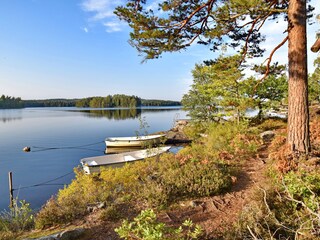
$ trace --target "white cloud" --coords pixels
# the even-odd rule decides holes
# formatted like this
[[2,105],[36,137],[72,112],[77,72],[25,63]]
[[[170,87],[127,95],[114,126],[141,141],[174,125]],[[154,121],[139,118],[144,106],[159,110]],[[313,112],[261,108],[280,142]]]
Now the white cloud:
[[106,22],[102,24],[106,27],[106,31],[111,33],[112,32],[118,32],[122,30],[123,28],[123,24],[121,22],[117,21],[111,22],[112,21],[108,22]]
[[84,27],[83,30],[84,32],[88,33],[89,31],[87,27]]
[[98,22],[102,24],[102,25],[106,27],[106,31],[109,32],[121,31],[125,25],[120,22],[113,12],[114,12],[115,8],[123,3],[123,1],[119,0],[84,0],[81,5],[81,6],[83,10],[93,15],[89,19],[89,21],[94,22]]

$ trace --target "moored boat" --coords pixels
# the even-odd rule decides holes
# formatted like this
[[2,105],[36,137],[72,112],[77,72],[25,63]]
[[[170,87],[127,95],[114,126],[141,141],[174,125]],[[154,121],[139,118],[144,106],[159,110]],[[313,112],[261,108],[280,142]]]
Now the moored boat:
[[107,147],[139,147],[150,146],[155,145],[160,143],[161,141],[165,136],[166,135],[159,134],[157,135],[135,136],[133,137],[109,137],[105,139],[105,143]]
[[101,172],[100,171],[100,167],[122,167],[125,163],[132,162],[139,160],[141,160],[159,155],[168,151],[171,147],[172,146],[167,146],[165,147],[160,147],[148,149],[144,149],[136,151],[114,154],[100,156],[94,157],[84,158],[80,161],[86,174],[97,173]]

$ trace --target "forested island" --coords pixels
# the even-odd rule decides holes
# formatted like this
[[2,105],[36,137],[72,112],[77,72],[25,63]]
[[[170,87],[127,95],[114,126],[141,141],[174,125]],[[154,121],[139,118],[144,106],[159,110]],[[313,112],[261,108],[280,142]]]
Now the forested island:
[[20,97],[17,98],[9,96],[2,95],[0,98],[0,109],[9,108],[22,108],[24,106],[23,102]]
[[122,94],[116,94],[114,95],[108,95],[105,97],[98,96],[79,99],[54,99],[32,100],[23,100],[19,97],[15,98],[16,97],[2,95],[0,99],[0,109],[22,108],[31,107],[80,107],[103,108],[117,107],[134,108],[144,106],[179,106],[182,104],[178,101],[162,100],[156,100],[154,99],[150,100],[146,99],[142,99],[136,96],[130,96]]

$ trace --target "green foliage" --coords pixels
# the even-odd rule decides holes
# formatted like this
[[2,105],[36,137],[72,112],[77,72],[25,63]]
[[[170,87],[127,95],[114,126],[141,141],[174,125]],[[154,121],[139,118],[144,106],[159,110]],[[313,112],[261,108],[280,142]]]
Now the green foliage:
[[4,109],[17,108],[23,108],[24,106],[23,102],[20,97],[17,98],[9,96],[1,95],[0,100],[0,109]]
[[0,232],[17,232],[31,229],[33,227],[34,223],[34,217],[31,207],[30,209],[30,204],[23,200],[22,200],[18,202],[18,199],[14,199],[13,202],[13,207],[0,213]]
[[287,96],[287,79],[283,71],[285,67],[280,65],[272,66],[272,68],[280,68],[275,72],[280,75],[270,74],[265,80],[261,82],[257,79],[253,77],[243,79],[242,68],[240,64],[241,59],[239,55],[226,57],[221,56],[215,61],[208,61],[201,65],[197,65],[193,71],[193,83],[189,92],[183,96],[182,103],[185,109],[189,110],[189,115],[194,119],[204,121],[219,121],[221,117],[232,116],[236,116],[238,120],[245,115],[247,108],[258,108],[261,114],[262,110],[274,107],[278,107]]
[[248,0],[244,1],[235,0],[229,1],[223,1],[220,5],[215,1],[160,1],[151,8],[147,1],[129,0],[126,6],[121,6],[117,8],[115,13],[122,20],[126,21],[132,29],[130,36],[130,44],[136,48],[139,52],[144,54],[146,59],[152,59],[160,57],[161,53],[168,52],[179,51],[188,47],[194,42],[205,45],[209,45],[211,50],[216,51],[223,46],[229,46],[234,48],[242,44],[243,50],[247,55],[255,57],[260,56],[265,51],[258,46],[264,39],[260,32],[260,30],[266,19],[274,20],[281,15],[287,15],[287,2],[276,2],[271,4],[267,1]]
[[168,156],[162,158],[160,164],[153,163],[151,171],[151,174],[141,178],[141,182],[145,183],[141,186],[139,197],[146,200],[150,206],[159,207],[166,206],[180,199],[193,197],[212,196],[223,192],[230,188],[231,182],[230,170],[224,164],[218,164],[214,161],[211,161],[186,157],[186,159],[178,157],[177,159],[173,159]]
[[163,100],[147,99],[141,99],[141,105],[144,106],[180,106],[181,104],[181,102],[177,101]]
[[124,220],[121,226],[115,230],[121,238],[129,240],[131,239],[150,240],[159,240],[163,239],[172,240],[184,240],[199,239],[202,234],[202,228],[198,225],[194,225],[191,220],[186,220],[180,227],[176,229],[171,227],[166,226],[166,224],[157,221],[156,215],[152,209],[148,209],[142,211],[134,220],[133,222],[129,222],[128,220]]
[[240,62],[240,55],[226,57],[221,56],[215,61],[208,62],[202,65],[197,65],[193,71],[194,82],[189,92],[183,96],[182,103],[185,109],[189,110],[190,116],[194,119],[209,121],[211,121],[218,117],[229,115],[237,115],[239,118],[247,108],[248,104],[242,93],[241,87],[242,85],[242,74],[239,66]]
[[24,106],[27,107],[74,107],[76,102],[76,99],[44,99],[42,100],[23,100]]
[[186,136],[190,139],[196,140],[197,139],[202,135],[204,134],[208,127],[209,123],[202,121],[191,121],[188,125],[184,127],[183,131]]
[[226,122],[221,124],[215,123],[210,124],[207,128],[206,134],[207,136],[204,140],[202,144],[199,149],[198,145],[192,147],[195,154],[200,155],[198,154],[205,155],[201,158],[210,158],[224,160],[233,160],[235,163],[239,160],[245,159],[251,157],[255,155],[260,144],[259,140],[257,137],[257,132],[253,129],[249,129],[246,122],[242,122],[239,124],[235,124],[231,122]]
[[[286,185],[288,193],[296,200],[301,201],[310,209],[313,211],[319,211],[320,195],[320,176],[318,172],[313,172],[309,173],[304,171],[294,172],[292,171],[284,176],[284,184]],[[298,203],[295,204],[298,206]]]
[[115,204],[111,204],[111,205],[104,209],[100,212],[99,219],[104,221],[108,220],[111,221],[115,221],[123,217],[121,214],[120,208],[121,206]]
[[281,176],[280,177],[278,172],[273,171],[274,178],[274,182],[266,189],[259,188],[255,196],[255,200],[244,209],[238,223],[235,228],[234,239],[245,239],[254,236],[259,239],[319,239],[320,223],[320,186],[319,167],[308,168],[304,164],[311,164],[306,161],[302,166],[295,171],[291,171]]
[[117,94],[113,96],[109,95],[105,97],[92,97],[84,99],[78,100],[76,103],[76,107],[86,107],[97,108],[118,107],[127,107],[132,108],[136,107],[141,106],[141,100],[139,97],[133,96],[129,96],[121,94]]
[[287,77],[284,71],[286,66],[279,65],[281,66],[275,65],[271,67],[274,68],[284,67],[280,72],[280,70],[276,71],[276,74],[272,74],[270,73],[268,77],[261,82],[257,79],[253,77],[248,78],[243,82],[244,86],[244,92],[248,97],[252,99],[252,107],[258,108],[261,114],[263,110],[266,110],[272,108],[276,109],[280,107],[283,102],[287,99],[288,88],[288,84]]
[[45,226],[50,226],[54,224],[66,223],[74,219],[79,218],[83,216],[87,213],[87,208],[88,204],[93,204],[98,202],[102,202],[110,196],[110,192],[107,191],[107,184],[97,177],[84,174],[82,171],[76,171],[76,177],[69,186],[59,191],[56,198],[51,198],[41,210],[37,215],[36,220],[36,227],[41,228]]
[[315,70],[313,74],[309,76],[308,82],[309,86],[309,101],[315,101],[319,103],[320,101],[320,57],[318,57],[314,62]]

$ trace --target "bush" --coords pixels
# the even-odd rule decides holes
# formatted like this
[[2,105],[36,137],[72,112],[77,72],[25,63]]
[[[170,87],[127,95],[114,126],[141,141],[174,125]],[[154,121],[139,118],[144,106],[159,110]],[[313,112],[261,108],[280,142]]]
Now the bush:
[[142,211],[132,222],[125,220],[120,227],[115,229],[115,230],[121,238],[128,239],[154,240],[164,239],[170,240],[178,240],[187,239],[185,240],[193,239],[197,239],[202,235],[202,230],[200,226],[193,224],[191,220],[186,220],[178,229],[168,227],[164,223],[158,222],[156,218],[156,214],[151,209],[147,209]]
[[[19,199],[14,199],[13,202],[13,207],[0,213],[0,231],[5,232],[17,232],[31,229],[34,225],[34,218],[33,213],[30,207],[30,204],[23,200],[19,201],[17,200]],[[6,234],[9,235],[11,234]]]
[[103,201],[109,197],[109,192],[105,182],[101,181],[99,177],[95,175],[87,175],[79,170],[75,170],[76,177],[69,186],[63,189],[59,190],[56,198],[51,198],[36,216],[36,228],[41,228],[50,226],[56,224],[68,223],[70,221],[79,218],[83,216],[87,213],[87,206],[90,204],[94,204]]
[[139,196],[146,199],[151,206],[165,206],[180,199],[186,198],[208,196],[218,194],[230,188],[231,184],[231,177],[229,169],[224,165],[215,163],[214,161],[203,161],[194,159],[190,159],[182,164],[178,158],[173,158],[168,156],[163,158],[157,169],[155,169],[153,175],[141,180],[145,183]]

